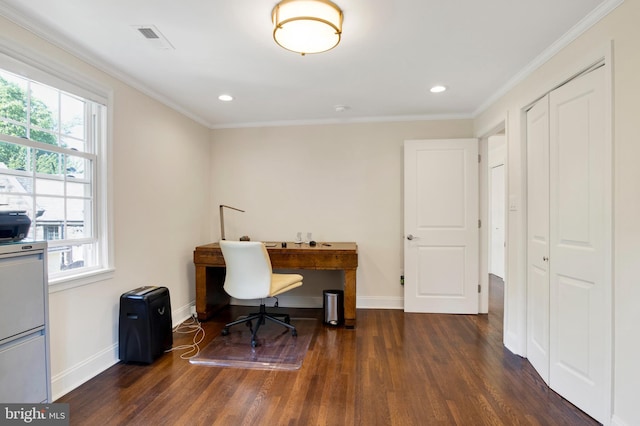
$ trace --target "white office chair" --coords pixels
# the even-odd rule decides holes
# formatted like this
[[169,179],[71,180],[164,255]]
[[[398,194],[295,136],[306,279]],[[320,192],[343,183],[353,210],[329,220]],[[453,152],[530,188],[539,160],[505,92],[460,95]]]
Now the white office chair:
[[[269,255],[263,242],[233,241],[222,240],[219,244],[226,264],[226,275],[224,285],[225,291],[234,298],[243,300],[256,299],[263,299],[279,295],[302,285],[303,276],[296,274],[273,274]],[[256,336],[259,328],[267,320],[273,321],[286,327],[291,330],[292,336],[297,336],[296,328],[290,324],[290,317],[286,314],[267,313],[263,300],[261,300],[260,311],[256,313],[252,313],[236,321],[226,324],[222,331],[222,335],[228,335],[230,327],[237,324],[246,323],[250,327],[252,335],[251,340],[252,348],[257,346]],[[255,328],[252,327],[252,321],[256,320]],[[275,317],[283,317],[283,321]],[[278,307],[277,300],[275,306]]]

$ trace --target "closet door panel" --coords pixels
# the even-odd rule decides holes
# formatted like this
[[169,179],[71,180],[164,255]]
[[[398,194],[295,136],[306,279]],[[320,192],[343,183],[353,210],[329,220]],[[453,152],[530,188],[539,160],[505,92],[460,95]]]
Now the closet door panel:
[[530,362],[545,382],[549,384],[549,277],[548,272],[549,260],[549,112],[548,103],[550,97],[546,96],[527,112],[527,174],[528,190],[527,205],[528,235],[527,253],[528,261],[527,275],[528,279],[527,302],[527,356]]
[[610,237],[610,230],[605,229],[609,195],[606,188],[608,179],[606,166],[607,150],[605,127],[604,69],[600,68],[576,79],[552,92],[549,99],[550,121],[550,321],[550,387],[599,421],[604,421],[606,349],[607,304],[605,286],[610,285],[606,278],[607,253],[605,240]]

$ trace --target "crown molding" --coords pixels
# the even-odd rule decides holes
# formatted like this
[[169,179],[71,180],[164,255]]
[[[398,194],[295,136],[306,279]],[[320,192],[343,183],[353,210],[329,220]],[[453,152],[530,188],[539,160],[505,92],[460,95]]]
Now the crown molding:
[[513,77],[504,85],[486,100],[472,113],[473,119],[482,113],[498,100],[523,81],[544,64],[573,41],[605,17],[625,1],[623,0],[606,0],[557,40]]
[[376,122],[428,121],[454,119],[472,119],[478,116],[503,96],[524,80],[565,47],[623,3],[625,0],[606,0],[526,66],[470,114],[445,114],[398,116],[364,117],[354,118],[257,122],[237,123],[213,123],[156,91],[145,84],[97,57],[86,49],[60,33],[49,28],[34,25],[31,21],[6,4],[0,3],[0,15],[75,57],[165,105],[179,113],[210,129],[293,126],[327,124],[369,123]]
[[17,25],[52,44],[58,48],[116,79],[165,105],[183,115],[206,127],[210,128],[211,124],[202,117],[154,90],[140,81],[125,73],[108,63],[102,60],[83,47],[62,34],[50,28],[44,28],[34,23],[11,7],[0,2],[0,15]]
[[46,29],[35,25],[28,19],[7,5],[0,3],[0,15],[64,51],[90,65],[152,98],[200,124],[210,129],[252,128],[261,127],[305,126],[310,125],[385,122],[428,121],[455,119],[469,119],[473,118],[471,114],[445,114],[423,115],[392,116],[361,117],[333,119],[321,119],[233,123],[213,123],[196,114],[149,87],[145,84],[97,57],[89,51],[60,33],[49,28]]
[[277,121],[253,122],[240,123],[216,124],[210,126],[211,129],[255,128],[258,127],[277,127],[300,126],[325,125],[330,124],[353,124],[362,123],[391,122],[427,121],[448,120],[456,120],[473,119],[472,114],[435,114],[431,115],[415,115],[393,116],[377,116],[359,117],[335,119],[319,119],[299,120]]

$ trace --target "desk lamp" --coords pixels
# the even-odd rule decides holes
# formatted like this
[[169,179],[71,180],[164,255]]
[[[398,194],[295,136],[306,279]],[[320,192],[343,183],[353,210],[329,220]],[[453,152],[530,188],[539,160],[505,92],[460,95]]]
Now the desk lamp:
[[[237,208],[226,205],[221,205],[219,206],[220,214],[221,236],[221,240],[226,240],[225,236],[224,225],[224,212],[223,208],[227,208],[235,210],[240,212],[244,212],[246,211]],[[249,237],[248,236],[244,236],[239,239],[242,241],[249,241]]]

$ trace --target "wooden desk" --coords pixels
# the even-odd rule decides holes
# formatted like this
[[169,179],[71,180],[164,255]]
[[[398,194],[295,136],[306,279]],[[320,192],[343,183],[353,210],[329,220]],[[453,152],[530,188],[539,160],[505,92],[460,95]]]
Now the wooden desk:
[[[287,248],[282,248],[280,243],[266,243],[273,269],[344,270],[344,311],[345,327],[350,328],[355,328],[356,312],[356,271],[358,263],[357,244],[350,242],[337,242],[319,243],[314,247],[304,244],[297,244],[293,242],[287,242]],[[196,247],[194,251],[194,262],[196,269],[196,312],[200,320],[206,320],[222,308],[229,304],[230,298],[222,288],[224,280],[225,264],[218,242]]]

